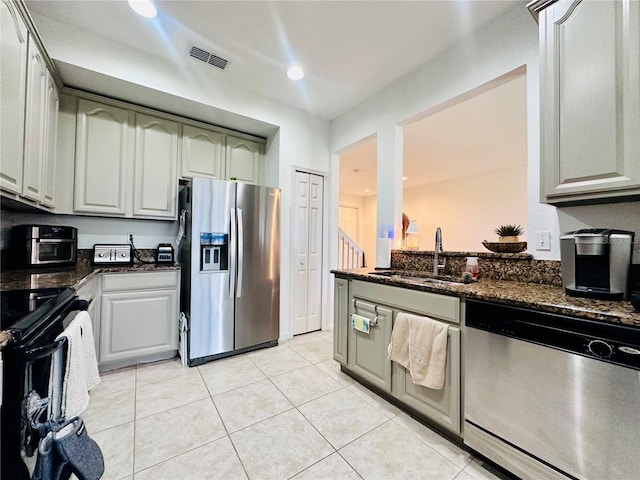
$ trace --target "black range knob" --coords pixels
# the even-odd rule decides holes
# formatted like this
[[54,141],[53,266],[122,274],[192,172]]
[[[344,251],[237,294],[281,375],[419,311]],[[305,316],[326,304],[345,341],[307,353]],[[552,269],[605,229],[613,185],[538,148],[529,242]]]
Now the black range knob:
[[588,352],[598,357],[603,358],[609,358],[613,353],[613,347],[607,343],[601,340],[593,340],[589,342],[587,348]]

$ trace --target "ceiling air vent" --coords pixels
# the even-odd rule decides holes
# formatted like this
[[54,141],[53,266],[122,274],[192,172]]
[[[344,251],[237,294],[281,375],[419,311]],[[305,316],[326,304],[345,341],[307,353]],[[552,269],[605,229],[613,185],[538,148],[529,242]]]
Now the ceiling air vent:
[[212,65],[221,69],[225,68],[228,62],[228,61],[222,58],[208,52],[197,47],[193,46],[190,51],[190,56]]

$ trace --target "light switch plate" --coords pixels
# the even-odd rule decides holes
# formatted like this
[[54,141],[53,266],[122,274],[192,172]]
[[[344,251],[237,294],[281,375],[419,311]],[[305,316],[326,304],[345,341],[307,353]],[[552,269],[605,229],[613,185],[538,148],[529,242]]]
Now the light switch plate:
[[535,247],[536,250],[545,251],[550,251],[550,232],[546,231],[541,232],[536,232],[535,237],[536,242]]

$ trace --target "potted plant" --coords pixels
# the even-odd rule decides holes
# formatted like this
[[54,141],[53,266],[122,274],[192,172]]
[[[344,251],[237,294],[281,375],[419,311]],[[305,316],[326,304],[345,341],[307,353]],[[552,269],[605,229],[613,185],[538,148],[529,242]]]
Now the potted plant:
[[495,229],[495,233],[499,236],[499,243],[510,242],[519,242],[518,236],[522,234],[524,229],[519,225],[506,224],[502,225]]

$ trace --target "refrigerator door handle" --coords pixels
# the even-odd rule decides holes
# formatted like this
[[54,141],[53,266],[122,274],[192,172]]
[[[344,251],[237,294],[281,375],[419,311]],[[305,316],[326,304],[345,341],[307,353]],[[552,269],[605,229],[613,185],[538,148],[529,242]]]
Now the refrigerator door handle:
[[241,208],[237,208],[238,221],[237,232],[238,245],[237,266],[238,271],[237,274],[238,278],[237,285],[237,291],[236,295],[238,298],[241,297],[242,292],[243,274],[243,257],[244,253],[243,230],[243,212]]
[[232,298],[234,297],[234,293],[236,278],[237,259],[236,250],[236,238],[237,232],[236,211],[235,207],[230,210],[231,225],[229,242],[230,246],[230,272],[229,297]]

